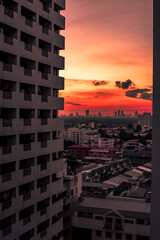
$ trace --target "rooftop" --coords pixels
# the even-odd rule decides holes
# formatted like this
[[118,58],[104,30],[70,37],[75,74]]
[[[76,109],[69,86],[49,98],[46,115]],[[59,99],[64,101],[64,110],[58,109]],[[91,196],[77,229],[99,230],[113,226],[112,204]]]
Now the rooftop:
[[149,202],[145,202],[145,200],[143,199],[126,198],[118,197],[107,197],[104,199],[105,198],[88,197],[84,197],[82,202],[79,203],[79,206],[82,207],[93,208],[96,212],[96,209],[109,209],[116,210],[133,212],[144,213],[150,213],[150,209],[151,205]]
[[73,145],[71,146],[69,146],[68,149],[72,148],[79,149],[89,149],[90,151],[91,147],[87,146]]

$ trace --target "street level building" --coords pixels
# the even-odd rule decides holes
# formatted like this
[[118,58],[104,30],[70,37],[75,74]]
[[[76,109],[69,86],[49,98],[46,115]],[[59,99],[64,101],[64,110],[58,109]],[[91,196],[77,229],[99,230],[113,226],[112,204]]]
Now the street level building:
[[79,204],[75,209],[72,221],[72,239],[76,239],[79,240],[83,239],[92,240],[104,240],[108,239],[113,240],[150,240],[150,203],[143,199],[126,198],[116,197],[108,197],[104,198],[96,197],[83,197],[81,202]]

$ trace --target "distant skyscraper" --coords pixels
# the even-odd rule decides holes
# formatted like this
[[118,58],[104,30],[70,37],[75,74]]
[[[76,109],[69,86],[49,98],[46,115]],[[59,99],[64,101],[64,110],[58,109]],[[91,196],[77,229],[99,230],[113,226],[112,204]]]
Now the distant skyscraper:
[[60,34],[60,30],[65,28],[65,19],[59,12],[65,8],[65,0],[8,0],[0,0],[0,7],[0,101],[0,180],[0,239],[4,240],[59,239],[63,239],[63,220],[62,216],[63,210],[63,158],[61,157],[63,150],[63,139],[59,137],[59,133],[63,128],[63,120],[58,119],[58,110],[62,110],[64,101],[59,95],[59,90],[64,89],[64,78],[59,77],[59,70],[64,68],[64,58],[59,55],[59,50],[64,49],[64,37]]
[[136,109],[135,113],[135,117],[138,117],[138,111]]
[[79,115],[77,111],[76,115],[78,118]]
[[89,117],[89,110],[86,110],[86,117]]
[[121,116],[124,116],[124,113],[122,109],[121,114]]
[[117,117],[117,112],[115,110],[115,117]]
[[99,111],[98,116],[98,117],[102,117],[102,115]]
[[118,110],[118,117],[120,117],[120,110]]

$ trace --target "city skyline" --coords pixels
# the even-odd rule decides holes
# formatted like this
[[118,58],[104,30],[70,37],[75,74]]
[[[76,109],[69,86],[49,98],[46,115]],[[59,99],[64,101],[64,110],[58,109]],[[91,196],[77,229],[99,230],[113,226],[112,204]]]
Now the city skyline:
[[152,107],[152,29],[152,1],[136,1],[132,2],[123,0],[115,4],[110,1],[103,1],[101,5],[96,1],[92,1],[92,6],[89,0],[84,6],[84,1],[76,2],[72,0],[67,0],[65,15],[67,20],[65,33],[66,39],[66,49],[64,53],[66,60],[66,69],[63,75],[66,75],[66,81],[65,92],[61,94],[65,99],[65,109],[64,114],[68,115],[72,112],[78,111],[82,113],[86,109],[96,113],[100,112],[104,115],[110,110],[115,111],[122,107],[125,112],[128,109],[142,111],[151,111]]
[[[100,113],[103,115],[101,116],[107,117],[105,116],[114,117],[112,116],[118,117],[118,111],[119,110],[120,110],[120,114],[119,116],[122,117],[122,111],[123,113],[123,117],[128,116],[135,116],[136,111],[137,112],[139,116],[139,114],[147,113],[151,113],[152,116],[152,111],[150,111],[143,109],[144,110],[140,109],[138,112],[136,109],[132,110],[128,109],[127,110],[119,109],[113,110],[114,109],[110,110],[109,110],[104,113],[106,114],[103,114],[101,112],[95,111],[90,111],[89,109],[89,115],[88,117],[94,116],[98,116],[99,112]],[[75,116],[77,117],[82,116],[86,116],[86,109],[84,109],[80,112],[79,113],[77,109],[73,109],[75,110],[70,111],[69,110],[67,114],[62,113],[65,111],[62,112],[61,116]]]

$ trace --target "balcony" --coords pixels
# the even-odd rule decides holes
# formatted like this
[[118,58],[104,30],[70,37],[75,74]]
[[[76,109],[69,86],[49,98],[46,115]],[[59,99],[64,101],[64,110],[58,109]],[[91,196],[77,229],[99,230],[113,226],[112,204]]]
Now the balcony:
[[31,215],[34,214],[34,205],[33,205],[29,207],[24,209],[19,212],[19,220],[23,220],[23,225],[26,225],[31,222]]
[[38,86],[38,95],[41,95],[41,102],[48,102],[48,96],[51,96],[51,89],[49,88]]
[[0,139],[0,147],[2,147],[2,153],[3,155],[10,154],[12,151],[12,145],[16,145],[16,136],[12,135],[13,136],[1,136]]
[[52,0],[40,0],[41,3],[42,1],[43,6],[43,10],[47,12],[48,13],[49,13],[51,8],[52,8]]
[[14,18],[14,12],[18,12],[18,6],[17,2],[10,0],[11,1],[6,0],[2,0],[4,8],[4,14],[11,18]]
[[0,111],[0,118],[2,118],[2,126],[5,127],[11,127],[12,125],[12,119],[16,118],[16,109],[8,108],[1,108]]
[[27,84],[20,83],[20,92],[23,93],[24,93],[24,101],[32,101],[32,94],[35,94],[35,85]]
[[27,201],[27,200],[31,199],[31,191],[35,190],[34,189],[34,182],[31,182],[20,186],[19,189],[19,194],[20,196],[23,195],[23,201]]
[[41,102],[48,102],[48,96],[44,95],[42,95],[41,98]]
[[49,219],[43,222],[37,226],[37,233],[40,233],[40,238],[41,238],[47,234],[47,228],[49,227],[50,223]]
[[38,137],[37,141],[40,142],[41,142],[41,148],[46,148],[47,146],[47,141],[50,140],[50,133],[48,132],[44,132],[42,133],[38,133]]
[[24,75],[31,76],[32,76],[32,69],[28,68],[24,68]]
[[10,119],[3,119],[2,124],[3,127],[12,127],[12,120]]
[[[57,26],[59,25],[54,24],[54,32],[59,35],[60,35],[60,30],[63,30],[64,28],[64,26],[63,27]],[[64,17],[60,15],[59,15],[63,20],[64,22]],[[64,23],[62,24],[64,25]]]
[[24,145],[23,150],[26,151],[30,151],[31,149],[31,143],[33,143],[34,142],[35,134],[31,133],[32,134],[21,134],[19,138],[19,143]]
[[42,171],[47,169],[47,163],[50,162],[50,155],[48,154],[49,155],[45,155],[39,156],[37,158],[37,164],[40,165],[41,172]]
[[32,76],[32,70],[35,70],[36,68],[36,66],[35,61],[31,60],[26,58],[20,57],[20,66],[24,68],[24,75],[28,76]]
[[52,23],[46,19],[40,16],[39,17],[39,23],[42,27],[42,33],[47,34],[45,35],[49,35],[49,30],[52,30]]
[[3,91],[3,99],[12,99],[12,92],[7,91]]
[[36,46],[36,38],[35,37],[24,32],[21,32],[21,41],[24,42],[25,48],[24,46],[25,50],[32,52],[32,47],[35,46]]
[[32,11],[22,6],[21,9],[21,15],[25,17],[25,24],[30,27],[33,27],[33,22],[36,22],[36,13],[35,13]]
[[4,43],[6,43],[12,45],[13,45],[13,40],[14,38],[17,39],[17,29],[3,23],[0,23],[0,28],[4,29],[3,30],[4,39]]
[[41,201],[37,203],[37,211],[40,211],[40,216],[41,216],[47,213],[47,207],[51,206],[50,205],[50,198],[48,198],[46,199]]
[[59,69],[55,67],[53,67],[53,75],[58,76],[59,76]]
[[[20,239],[18,240],[28,240],[34,237],[34,228],[32,228],[32,229],[26,232],[18,238]],[[32,0],[30,0],[30,1],[31,1]]]
[[63,215],[62,212],[59,212],[58,214],[52,217],[52,224],[54,224],[55,223],[61,219]]
[[15,65],[17,65],[17,56],[3,51],[0,51],[0,62],[3,62],[3,71],[7,71],[12,72],[12,67],[13,63]]
[[12,92],[15,92],[16,90],[16,83],[12,81],[2,80],[0,80],[0,90],[4,91],[3,92],[3,99],[12,99]]
[[40,110],[39,108],[38,113],[38,118],[42,119],[41,120],[41,125],[47,125],[48,123],[48,118],[50,118],[50,110]]
[[55,0],[55,4],[59,6],[60,10],[64,10],[65,8],[65,0]]
[[31,175],[31,169],[34,165],[34,158],[28,158],[30,159],[25,159],[20,161],[19,164],[19,169],[23,171],[23,176],[27,176]]
[[109,222],[104,224],[104,228],[108,229],[112,229],[112,223]]
[[60,13],[61,9],[62,10],[64,9],[59,5],[55,3],[54,4],[54,11],[58,13]]
[[16,197],[16,188],[12,188],[14,189],[10,189],[6,191],[0,193],[0,203],[2,203],[2,209],[3,211],[11,207],[12,205],[12,199]]
[[39,40],[39,48],[43,49],[42,50],[42,56],[48,57],[48,52],[51,52],[51,44],[40,39]]
[[43,193],[47,191],[47,186],[50,182],[50,176],[46,176],[48,177],[44,177],[42,178],[37,180],[37,188],[40,188],[40,193]]
[[20,118],[24,119],[24,126],[31,126],[31,119],[35,117],[35,113],[33,112],[36,110],[32,109],[20,109]]
[[12,225],[16,223],[16,214],[12,214],[14,215],[11,215],[8,217],[1,220],[0,223],[1,228],[2,232],[2,236],[4,237],[8,235],[12,232]]
[[40,63],[38,63],[38,71],[42,72],[41,73],[41,78],[47,80],[48,80],[48,74],[51,74],[51,66],[46,64]]
[[12,64],[8,63],[5,63],[4,61],[3,66],[3,70],[6,71],[12,72]]
[[11,163],[2,164],[0,165],[1,169],[0,175],[1,174],[2,176],[2,182],[7,182],[12,180],[12,172],[15,172],[16,165],[15,162],[11,162]]
[[123,225],[121,224],[115,224],[114,229],[119,231],[123,231]]

